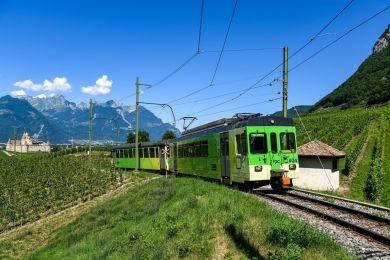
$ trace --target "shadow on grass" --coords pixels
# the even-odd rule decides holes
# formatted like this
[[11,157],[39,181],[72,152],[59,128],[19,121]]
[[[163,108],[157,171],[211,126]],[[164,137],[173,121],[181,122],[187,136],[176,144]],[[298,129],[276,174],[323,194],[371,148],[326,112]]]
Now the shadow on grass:
[[231,224],[224,228],[227,233],[231,238],[235,244],[238,249],[242,250],[243,253],[250,259],[267,259],[259,253],[256,247],[255,247],[245,238],[243,234],[236,229],[235,225]]

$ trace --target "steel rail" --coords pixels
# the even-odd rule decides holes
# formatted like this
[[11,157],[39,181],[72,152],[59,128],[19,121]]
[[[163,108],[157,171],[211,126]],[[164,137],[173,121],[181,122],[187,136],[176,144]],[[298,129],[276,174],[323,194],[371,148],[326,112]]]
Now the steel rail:
[[390,219],[376,215],[363,211],[357,209],[351,208],[333,203],[314,198],[296,194],[294,193],[287,193],[288,195],[317,203],[327,206],[335,208],[355,214],[360,215],[361,215],[372,220],[385,223],[390,225]]
[[262,192],[260,192],[256,194],[258,194],[272,199],[297,208],[311,213],[319,216],[336,223],[340,225],[351,229],[365,236],[368,236],[375,240],[384,244],[388,246],[390,246],[390,238],[371,230],[357,225],[349,222],[338,217],[334,216],[328,214],[314,209],[282,198],[269,194]]
[[297,188],[293,188],[292,190],[299,192],[315,195],[324,197],[336,199],[342,201],[353,203],[364,206],[379,210],[386,211],[390,212],[390,208],[385,207],[368,203],[363,202],[345,198],[332,195],[325,194],[317,192],[309,191]]

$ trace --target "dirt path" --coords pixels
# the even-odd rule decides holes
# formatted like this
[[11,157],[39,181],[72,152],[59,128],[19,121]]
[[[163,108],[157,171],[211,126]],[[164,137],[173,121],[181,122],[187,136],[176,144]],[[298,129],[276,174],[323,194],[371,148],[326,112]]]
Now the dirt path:
[[159,177],[154,177],[139,181],[135,181],[127,183],[120,187],[94,199],[59,212],[34,222],[27,224],[24,226],[7,231],[0,234],[0,258],[19,258],[47,244],[54,236],[58,229],[71,222],[79,216],[94,207],[116,197],[131,188],[142,185]]

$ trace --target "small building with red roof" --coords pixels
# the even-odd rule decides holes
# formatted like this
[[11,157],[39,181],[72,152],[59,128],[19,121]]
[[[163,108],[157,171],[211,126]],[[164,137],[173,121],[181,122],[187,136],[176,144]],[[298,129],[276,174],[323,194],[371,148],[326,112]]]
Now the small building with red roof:
[[308,143],[302,145],[298,147],[300,174],[298,179],[294,180],[294,186],[315,190],[337,190],[339,187],[339,160],[345,157],[345,153],[316,139]]

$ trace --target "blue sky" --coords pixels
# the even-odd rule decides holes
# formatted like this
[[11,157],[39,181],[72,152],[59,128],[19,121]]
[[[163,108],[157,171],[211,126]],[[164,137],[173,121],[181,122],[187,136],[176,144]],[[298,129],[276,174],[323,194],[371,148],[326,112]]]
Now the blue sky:
[[[23,90],[29,95],[49,94],[53,93],[62,94],[70,101],[79,102],[86,101],[91,97],[101,101],[122,99],[125,104],[134,104],[136,97],[124,98],[135,93],[135,79],[138,75],[143,83],[153,84],[168,74],[192,55],[197,49],[200,7],[200,0],[154,1],[150,0],[138,1],[12,1],[0,0],[0,97],[14,91]],[[225,49],[260,48],[277,48],[287,45],[291,54],[320,30],[350,0],[308,1],[269,1],[239,0]],[[390,14],[388,10],[346,37],[294,71],[289,74],[289,106],[303,104],[313,104],[348,78],[371,53],[374,43],[389,23]],[[239,90],[248,87],[282,61],[282,49],[224,53],[212,87],[177,103],[192,101]],[[201,53],[178,73],[163,83],[143,92],[140,101],[165,103],[209,84],[216,65],[219,53]],[[290,67],[309,56],[347,30],[388,5],[389,0],[355,0],[345,12],[319,37],[290,61]],[[281,100],[256,105],[239,109],[239,107],[278,97],[282,87],[280,82],[271,86],[257,88],[238,99],[201,113],[197,124],[203,123],[240,112],[252,112],[271,113],[282,108]],[[205,0],[201,50],[221,50],[234,0]],[[205,101],[173,106],[177,117],[186,116],[235,96],[231,95]],[[166,122],[171,121],[170,111],[149,107]],[[279,69],[261,83],[267,83],[282,74]],[[215,112],[230,110],[222,113]]]

